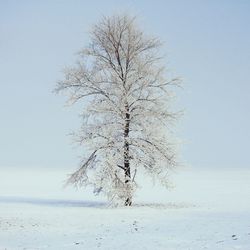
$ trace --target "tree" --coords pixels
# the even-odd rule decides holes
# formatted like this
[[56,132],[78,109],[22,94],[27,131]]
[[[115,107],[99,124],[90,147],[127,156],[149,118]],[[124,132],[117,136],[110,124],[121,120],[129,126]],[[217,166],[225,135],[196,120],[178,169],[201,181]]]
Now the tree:
[[74,67],[66,68],[64,80],[58,82],[56,92],[66,92],[69,96],[69,102],[73,104],[84,99],[83,123],[79,132],[75,134],[76,141],[85,147],[85,157],[82,162],[80,168],[69,177],[67,183],[79,186],[92,185],[96,193],[104,192],[110,200],[123,201],[126,206],[131,206],[133,195],[136,189],[136,173],[143,168],[151,177],[159,179],[163,184],[167,184],[169,170],[177,166],[175,145],[171,135],[170,129],[178,114],[169,110],[172,98],[172,87],[180,82],[177,78],[166,80],[165,75],[165,69],[162,65],[159,50],[162,44],[158,39],[144,35],[142,31],[136,27],[135,18],[124,15],[122,16],[103,17],[101,21],[94,26],[91,32],[91,43],[79,52],[79,60]]

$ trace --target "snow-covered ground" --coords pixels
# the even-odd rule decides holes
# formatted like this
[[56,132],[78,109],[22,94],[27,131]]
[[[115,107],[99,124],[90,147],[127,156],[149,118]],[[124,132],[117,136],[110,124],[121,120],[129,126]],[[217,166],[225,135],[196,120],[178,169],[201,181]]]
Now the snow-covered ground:
[[193,168],[181,170],[172,177],[173,181],[176,187],[170,191],[163,190],[157,186],[151,186],[146,178],[141,179],[145,187],[140,190],[135,200],[135,206],[130,208],[116,208],[108,207],[103,198],[93,196],[89,190],[76,190],[72,188],[62,189],[63,182],[68,171],[64,170],[38,169],[26,169],[0,168],[0,249],[53,249],[57,250],[70,249],[119,249],[186,250],[199,250],[203,249],[214,250],[220,249],[227,250],[235,249],[250,250],[250,170],[244,169],[197,169]]

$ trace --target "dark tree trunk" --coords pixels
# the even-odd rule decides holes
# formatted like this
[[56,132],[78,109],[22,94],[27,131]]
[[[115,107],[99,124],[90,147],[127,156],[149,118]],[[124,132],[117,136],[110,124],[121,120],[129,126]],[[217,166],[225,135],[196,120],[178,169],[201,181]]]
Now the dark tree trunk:
[[[124,138],[124,164],[125,180],[125,184],[127,184],[128,189],[129,187],[129,183],[131,180],[130,161],[129,148],[129,144],[128,140],[129,134],[130,116],[128,104],[126,102],[125,108],[126,112],[125,117]],[[132,197],[129,195],[128,196],[125,201],[125,206],[131,206],[132,202]],[[129,191],[128,193],[129,194]]]

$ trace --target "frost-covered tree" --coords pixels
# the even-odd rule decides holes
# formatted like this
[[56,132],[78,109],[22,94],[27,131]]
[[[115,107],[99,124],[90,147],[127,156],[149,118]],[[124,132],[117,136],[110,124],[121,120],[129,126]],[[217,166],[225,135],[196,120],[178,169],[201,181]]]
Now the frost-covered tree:
[[103,17],[100,22],[92,27],[90,44],[79,52],[79,60],[75,66],[65,69],[65,79],[58,82],[56,92],[66,92],[69,96],[69,102],[73,104],[83,100],[83,122],[81,128],[75,135],[77,142],[84,146],[85,153],[80,168],[69,177],[67,183],[78,186],[93,185],[95,193],[103,192],[112,201],[121,201],[127,206],[132,205],[132,198],[136,188],[136,174],[140,173],[142,169],[154,179],[158,178],[163,184],[167,184],[169,170],[177,166],[176,157],[176,152],[170,129],[178,114],[170,111],[170,105],[172,98],[172,86],[179,83],[178,78],[166,80],[165,70],[162,65],[160,53],[161,43],[158,39],[147,36],[136,26],[135,19],[122,14],[122,16]]

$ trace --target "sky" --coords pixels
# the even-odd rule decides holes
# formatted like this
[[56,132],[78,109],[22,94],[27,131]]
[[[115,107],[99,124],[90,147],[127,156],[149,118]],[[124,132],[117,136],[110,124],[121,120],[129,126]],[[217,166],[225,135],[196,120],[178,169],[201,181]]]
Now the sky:
[[250,1],[245,0],[177,1],[158,0],[136,1],[102,0],[82,1],[78,0],[70,1],[27,1],[0,0],[0,168],[21,167],[75,168],[78,164],[80,156],[84,154],[83,150],[73,145],[68,134],[80,126],[79,110],[84,106],[65,107],[65,98],[52,93],[57,81],[63,78],[62,67],[73,65],[76,60],[76,53],[89,42],[88,30],[104,15],[110,15],[118,13],[129,13],[137,16],[139,25],[145,33],[157,36],[164,42],[163,52],[166,56],[166,65],[171,74],[179,76],[183,79],[183,89],[177,91],[176,107],[180,107],[185,110],[185,115],[178,123],[176,134],[183,142],[180,151],[181,161],[187,165],[199,168],[208,167],[214,168],[237,167],[250,168],[249,146],[250,138],[250,71]]

